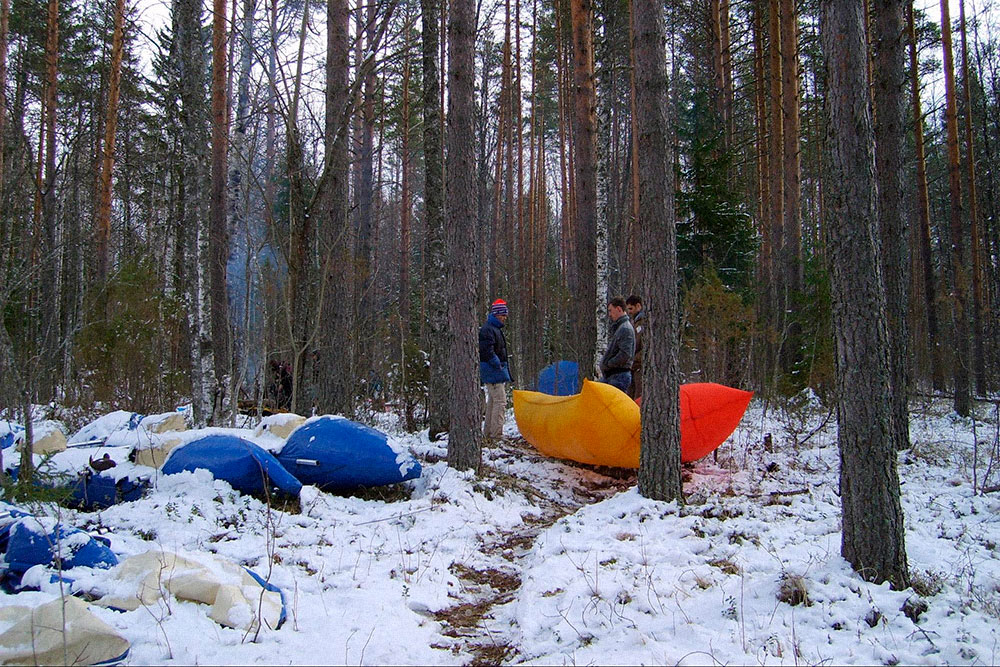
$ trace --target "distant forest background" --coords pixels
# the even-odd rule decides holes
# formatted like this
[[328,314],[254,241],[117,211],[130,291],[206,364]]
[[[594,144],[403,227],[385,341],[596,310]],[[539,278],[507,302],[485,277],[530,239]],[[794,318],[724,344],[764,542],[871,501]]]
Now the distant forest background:
[[[500,296],[511,306],[508,334],[515,386],[533,389],[539,369],[557,359],[577,359],[588,376],[606,338],[606,299],[642,292],[644,247],[637,222],[639,183],[630,6],[626,0],[482,0],[476,14],[473,157],[475,241],[470,245],[447,239],[454,215],[444,201],[448,7],[435,0],[380,0],[374,4],[303,0],[177,0],[152,7],[132,0],[0,0],[0,137],[0,409],[50,402],[149,411],[191,400],[197,424],[227,423],[241,405],[355,415],[392,406],[412,429],[426,427],[436,411],[435,368],[447,363],[450,323],[445,274],[461,260],[471,260],[476,313]],[[827,83],[816,0],[699,0],[665,5],[679,288],[681,380],[715,381],[781,399],[809,387],[825,398],[837,390],[826,233],[842,222],[828,215]],[[957,411],[967,415],[971,396],[990,394],[1000,376],[1000,26],[990,0],[961,0],[957,17],[936,3],[907,11],[907,108],[899,228],[882,228],[881,257],[900,249],[885,277],[891,342],[906,361],[896,392],[953,394]],[[287,406],[275,405],[274,381],[285,364],[293,385]]]

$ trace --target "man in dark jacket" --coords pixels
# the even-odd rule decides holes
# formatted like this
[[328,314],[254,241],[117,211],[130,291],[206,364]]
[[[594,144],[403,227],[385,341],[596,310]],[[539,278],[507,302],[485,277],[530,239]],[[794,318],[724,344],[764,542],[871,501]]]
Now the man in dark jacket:
[[507,319],[508,311],[506,302],[498,298],[491,306],[487,321],[479,330],[479,347],[481,383],[486,386],[486,412],[483,430],[486,439],[496,439],[501,437],[506,407],[505,383],[511,381],[508,363],[507,346],[502,329]]
[[600,368],[602,375],[602,382],[610,384],[625,392],[631,383],[632,376],[631,371],[635,348],[635,332],[629,317],[625,311],[626,307],[625,299],[617,295],[608,303],[608,314],[612,321],[609,333],[609,340],[608,347],[600,362]]
[[631,295],[626,300],[626,311],[629,316],[635,331],[635,351],[632,366],[632,381],[627,393],[634,399],[642,395],[642,379],[643,375],[642,364],[642,355],[646,333],[647,313],[644,309],[641,298],[635,295]]

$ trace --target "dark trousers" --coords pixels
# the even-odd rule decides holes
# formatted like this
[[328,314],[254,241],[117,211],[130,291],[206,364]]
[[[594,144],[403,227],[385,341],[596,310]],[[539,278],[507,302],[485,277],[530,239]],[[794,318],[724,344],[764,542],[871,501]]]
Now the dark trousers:
[[633,370],[631,384],[627,392],[633,399],[637,398],[642,396],[642,369]]
[[605,375],[601,381],[615,387],[624,392],[626,392],[632,380],[632,375],[631,371],[622,371]]

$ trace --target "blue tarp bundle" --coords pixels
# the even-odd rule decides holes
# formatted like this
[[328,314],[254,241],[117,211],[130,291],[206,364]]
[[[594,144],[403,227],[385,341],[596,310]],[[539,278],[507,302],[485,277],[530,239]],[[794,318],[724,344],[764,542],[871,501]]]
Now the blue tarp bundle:
[[184,471],[193,471],[200,468],[208,470],[217,479],[226,481],[237,491],[248,494],[260,494],[272,489],[291,496],[298,496],[303,484],[286,470],[271,454],[255,444],[238,437],[226,435],[210,435],[178,447],[172,451],[162,468],[163,474],[172,474]]
[[[104,509],[121,502],[138,500],[151,485],[148,479],[139,479],[133,480],[128,477],[117,480],[108,475],[87,469],[74,479],[70,473],[43,482],[36,479],[35,484],[47,487],[69,490],[69,497],[65,500],[67,506],[87,511]],[[20,465],[14,465],[6,470],[12,479],[18,480]]]
[[47,529],[35,517],[25,517],[19,519],[10,525],[4,559],[10,573],[19,579],[27,570],[36,565],[51,565],[55,558],[57,549],[62,555],[61,569],[68,570],[78,566],[109,568],[118,564],[118,559],[109,547],[110,542],[105,539],[92,537],[77,529],[57,524],[51,529]]
[[0,449],[6,449],[14,445],[17,440],[23,437],[24,428],[17,423],[6,420],[0,420]]
[[293,432],[278,455],[279,462],[304,483],[314,485],[322,489],[346,489],[393,484],[420,477],[422,467],[408,452],[396,452],[389,444],[385,434],[367,426],[345,419],[325,416],[307,423]]
[[72,487],[71,497],[68,504],[86,511],[92,511],[98,509],[104,509],[118,503],[138,500],[150,486],[149,480],[140,479],[132,480],[127,477],[116,480],[107,474],[88,472],[81,474]]
[[567,396],[576,394],[580,392],[580,382],[578,364],[572,361],[560,360],[543,368],[538,377],[537,391],[543,393],[560,396]]

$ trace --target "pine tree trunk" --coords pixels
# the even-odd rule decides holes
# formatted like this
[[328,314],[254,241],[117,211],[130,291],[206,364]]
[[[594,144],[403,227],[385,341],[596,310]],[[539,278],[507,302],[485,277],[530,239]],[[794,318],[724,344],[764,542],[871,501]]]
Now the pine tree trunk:
[[596,260],[597,208],[597,156],[596,97],[593,65],[593,6],[591,0],[570,0],[571,16],[573,77],[573,166],[575,199],[573,260],[576,265],[576,284],[570,284],[570,290],[574,297],[575,312],[570,330],[582,376],[592,376],[594,371],[592,366],[595,356],[597,331],[594,305],[597,294]]
[[[410,247],[411,243],[411,198],[409,173],[410,169],[409,126],[410,103],[409,98],[410,76],[409,48],[406,48],[403,55],[402,96],[401,141],[400,163],[401,175],[400,202],[400,249],[398,271],[398,287],[400,330],[404,343],[410,334],[411,327],[409,301]],[[401,367],[405,367],[405,358],[403,358]]]
[[505,197],[508,193],[510,180],[509,167],[510,146],[509,135],[511,101],[511,63],[509,25],[509,1],[506,5],[505,37],[502,48],[502,64],[497,127],[492,225],[486,235],[489,240],[489,249],[485,258],[488,266],[485,274],[487,278],[486,288],[491,297],[501,291],[502,268],[500,259],[505,250],[502,246],[508,226],[509,209]]
[[804,282],[801,253],[801,212],[800,94],[798,43],[798,17],[794,0],[781,0],[782,117],[783,137],[783,232],[782,249],[785,295],[785,309],[791,313],[791,326],[788,343],[784,351],[784,367],[786,372],[790,371],[797,360],[798,332],[795,301],[790,296],[802,291]]
[[628,285],[641,285],[646,283],[642,270],[642,257],[638,226],[639,194],[638,139],[635,70],[635,52],[631,46],[634,42],[634,7],[630,1],[629,6],[629,44],[630,68],[629,72],[630,84],[629,98],[630,104],[630,200],[629,216],[631,220],[630,233],[627,241],[629,262],[628,271]]
[[433,441],[449,429],[449,337],[446,284],[446,258],[445,253],[443,160],[439,92],[441,87],[438,66],[441,8],[438,0],[421,0],[422,26],[422,54],[423,80],[422,103],[425,180],[425,209],[427,233],[427,257],[424,276],[428,292],[426,314],[428,326],[430,378],[427,404],[429,428],[429,438]]
[[639,142],[639,219],[644,251],[644,292],[648,297],[650,325],[657,333],[645,348],[640,461],[638,480],[640,494],[651,499],[683,502],[681,477],[678,349],[677,272],[673,166],[665,54],[665,33],[661,4],[653,0],[634,0],[634,40]]
[[350,260],[355,244],[349,221],[349,183],[350,173],[348,128],[351,117],[351,100],[349,84],[350,60],[349,26],[350,10],[347,0],[327,0],[326,112],[324,129],[325,143],[325,167],[320,189],[318,218],[323,221],[318,231],[321,263],[317,354],[319,375],[316,401],[318,412],[353,416],[356,381],[356,370],[350,341],[355,331],[353,285]]
[[[557,76],[560,117],[559,122],[559,141],[561,178],[560,263],[560,273],[565,285],[571,289],[578,284],[577,269],[575,261],[575,235],[574,231],[575,209],[575,192],[573,156],[573,134],[570,127],[572,114],[571,109],[570,57],[565,44],[562,17],[565,12],[557,8],[556,17]],[[576,317],[574,312],[570,317]]]
[[56,152],[56,124],[58,97],[58,55],[59,43],[58,0],[49,0],[48,9],[45,55],[46,68],[44,89],[45,93],[44,118],[42,128],[44,139],[44,180],[42,202],[42,234],[41,309],[42,357],[44,361],[38,374],[40,396],[48,398],[54,394],[55,370],[62,365],[54,363],[62,357],[58,354],[59,328],[59,297],[58,282],[59,250],[57,243]]
[[308,29],[310,2],[306,0],[300,30],[295,76],[292,86],[292,97],[286,120],[286,167],[288,183],[288,225],[289,231],[288,280],[286,286],[285,305],[289,342],[293,357],[291,411],[296,414],[302,405],[310,403],[311,384],[307,370],[310,365],[311,343],[309,337],[311,308],[314,302],[311,284],[315,234],[311,217],[306,210],[303,152],[297,118],[304,58],[304,47]]
[[228,113],[227,84],[226,5],[225,0],[213,0],[211,120],[211,184],[209,226],[209,268],[211,319],[210,333],[214,350],[214,374],[217,382],[211,389],[213,397],[213,413],[212,423],[219,423],[223,389],[230,371],[228,304],[226,279],[229,250],[229,235],[227,225],[227,205]]
[[778,337],[776,346],[768,354],[773,373],[778,370],[782,352],[785,348],[787,318],[786,313],[786,287],[784,277],[784,246],[783,229],[785,213],[784,150],[784,140],[785,132],[782,109],[782,44],[779,0],[769,0],[769,46],[768,50],[769,60],[768,76],[769,86],[769,161],[770,229],[772,270],[769,288],[773,326]]
[[264,191],[264,215],[269,227],[273,228],[274,220],[274,197],[276,154],[277,59],[278,37],[277,12],[278,0],[270,0],[268,9],[269,25],[269,47],[267,51],[268,62],[267,69],[267,101],[265,131],[265,168]]
[[450,390],[451,410],[448,450],[448,465],[459,470],[480,470],[482,453],[481,416],[482,394],[478,386],[475,302],[477,290],[476,272],[473,263],[476,245],[475,230],[476,219],[474,145],[468,138],[474,136],[474,56],[476,25],[476,0],[452,0],[448,25],[448,58],[447,207],[449,222],[447,226],[447,251],[449,259],[448,288],[449,325],[452,329]]
[[[998,190],[1000,170],[994,165],[1000,164],[996,149],[997,133],[990,134],[990,116],[998,120],[993,127],[1000,127],[1000,108],[995,104],[991,104],[985,89],[986,71],[983,60],[983,50],[979,36],[979,20],[973,23],[973,42],[978,71],[977,88],[981,122],[979,128],[984,154],[982,161],[987,167],[983,177],[985,188],[985,203],[984,212],[997,212],[998,203]],[[981,288],[985,327],[984,336],[987,346],[984,351],[985,363],[986,389],[990,390],[996,383],[1000,366],[1000,339],[1000,278],[1000,261],[985,261],[985,274]],[[983,218],[981,256],[985,258],[997,257],[1000,252],[1000,227],[996,215],[985,214]],[[995,67],[990,72],[990,87],[993,91],[1000,89],[1000,83],[997,79],[997,71]]]
[[905,213],[903,190],[906,108],[906,79],[904,41],[904,8],[908,0],[883,0],[875,5],[875,35],[874,84],[876,159],[881,247],[880,259],[886,293],[893,426],[892,435],[897,451],[909,447],[909,368],[907,315],[909,308],[907,289],[908,281],[907,241],[909,234]]
[[945,95],[946,140],[948,155],[948,177],[949,181],[951,249],[950,255],[953,293],[952,298],[953,327],[955,358],[953,366],[954,396],[954,410],[961,416],[968,416],[971,411],[968,294],[968,255],[965,249],[965,235],[963,227],[963,209],[958,138],[957,97],[949,8],[947,2],[941,2],[941,18]]
[[[0,0],[0,82],[4,82],[0,87],[0,143],[2,143],[2,138],[6,136],[6,121],[7,99],[6,93],[8,44],[9,26],[10,0]],[[6,188],[4,151],[0,149],[0,202],[5,201]],[[0,216],[0,246],[4,245],[7,240],[8,229],[7,216]]]
[[713,79],[713,104],[718,119],[722,127],[726,127],[725,88],[725,77],[723,69],[723,53],[721,7],[721,0],[709,0],[709,28],[711,47]]
[[919,226],[919,241],[929,349],[931,358],[932,387],[936,391],[944,391],[944,374],[941,358],[941,347],[936,300],[936,283],[934,273],[931,244],[930,221],[930,209],[923,127],[923,116],[920,97],[920,88],[914,15],[911,1],[907,6],[909,47],[910,83],[913,116],[917,175],[917,207]]
[[[367,15],[364,22],[365,47],[368,57],[362,66],[359,46],[357,67],[362,77],[362,102],[357,111],[360,115],[360,149],[356,164],[356,185],[355,194],[357,235],[355,249],[355,262],[357,267],[354,290],[358,297],[359,329],[363,335],[368,335],[370,330],[371,294],[373,266],[374,202],[375,193],[374,184],[375,101],[376,97],[375,44],[375,13],[376,3],[367,3]],[[361,27],[361,5],[359,5],[358,16],[359,44]]]
[[832,174],[827,190],[828,208],[835,223],[826,227],[836,345],[838,403],[838,441],[841,458],[842,555],[864,579],[875,582],[890,581],[898,591],[909,586],[892,421],[886,307],[874,227],[877,216],[874,144],[867,69],[863,0],[821,0],[821,37],[823,52],[827,62],[829,131],[828,150]]
[[96,236],[96,255],[95,280],[98,287],[106,282],[109,268],[109,250],[112,184],[120,88],[125,0],[115,0],[114,19],[107,103],[104,127],[103,157],[100,174],[100,189],[95,228]]
[[984,308],[979,215],[976,182],[976,174],[970,82],[971,76],[969,68],[965,13],[965,0],[960,0],[960,26],[962,57],[963,100],[965,113],[966,174],[967,178],[970,231],[970,245],[972,266],[973,332],[973,359],[976,393],[981,396],[988,395],[983,325]]
[[[243,0],[241,29],[232,33],[239,36],[239,62],[236,80],[236,105],[232,135],[231,158],[228,163],[227,227],[237,238],[232,242],[243,261],[243,278],[241,286],[234,281],[234,302],[236,306],[232,315],[234,321],[231,359],[239,370],[231,379],[229,393],[230,401],[237,401],[239,388],[244,384],[251,357],[257,354],[251,352],[251,311],[255,304],[256,285],[252,277],[256,260],[260,235],[257,226],[248,215],[250,177],[252,173],[251,160],[247,150],[249,91],[255,24],[256,0]],[[230,412],[231,426],[235,425],[236,409]]]
[[773,360],[771,335],[773,310],[771,297],[773,280],[775,252],[773,246],[771,228],[771,198],[770,176],[772,159],[769,152],[768,129],[768,119],[763,14],[763,0],[752,0],[753,23],[756,139],[757,224],[761,242],[758,258],[757,273],[758,291],[756,300],[757,306],[757,320],[763,331],[763,340],[759,343],[762,354],[758,381],[761,386],[766,386]]
[[723,116],[725,121],[724,132],[724,146],[728,151],[733,147],[733,138],[735,127],[733,73],[732,42],[730,20],[730,0],[720,0],[720,28],[723,86]]

